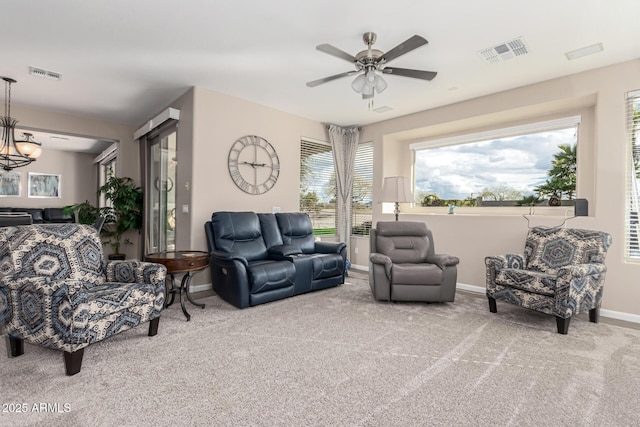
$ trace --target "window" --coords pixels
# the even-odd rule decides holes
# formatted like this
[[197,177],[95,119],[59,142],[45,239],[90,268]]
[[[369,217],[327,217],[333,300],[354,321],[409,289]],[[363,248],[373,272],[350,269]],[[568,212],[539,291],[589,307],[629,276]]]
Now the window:
[[640,200],[640,150],[638,138],[640,135],[640,91],[635,91],[627,94],[627,119],[628,141],[628,160],[626,194],[625,237],[625,258],[629,260],[640,260],[640,226],[639,222]]
[[357,149],[356,158],[354,164],[354,172],[352,188],[352,235],[357,235],[368,236],[372,223],[372,199],[373,177],[373,144],[369,142],[359,144]]
[[425,206],[464,206],[468,207],[493,206],[523,206],[572,204],[576,194],[577,148],[578,129],[580,116],[561,119],[465,135],[457,137],[411,144],[415,154],[414,170],[416,203]]
[[[118,144],[115,143],[110,146],[94,159],[94,163],[98,165],[98,188],[103,186],[111,176],[115,176],[116,172],[118,148]],[[99,207],[107,206],[107,201],[105,198],[104,194],[100,194],[98,204]]]
[[300,169],[300,212],[306,212],[310,217],[312,222],[315,235],[335,235],[337,223],[335,204],[336,194],[336,183],[334,163],[332,149],[329,143],[319,141],[301,140]]

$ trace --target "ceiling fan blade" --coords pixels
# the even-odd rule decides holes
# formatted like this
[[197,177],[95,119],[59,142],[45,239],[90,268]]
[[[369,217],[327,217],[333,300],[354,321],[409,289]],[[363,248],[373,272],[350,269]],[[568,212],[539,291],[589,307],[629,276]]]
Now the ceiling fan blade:
[[338,79],[344,77],[359,73],[359,71],[353,70],[354,71],[350,71],[330,76],[326,77],[306,83],[307,87],[314,87],[324,83]]
[[378,59],[377,63],[389,62],[396,58],[409,52],[419,47],[428,43],[427,39],[417,35],[415,35],[405,41],[384,54]]
[[322,44],[317,46],[316,45],[316,49],[320,51],[347,61],[354,63],[358,61],[354,56],[335,47],[329,44]]
[[386,67],[380,71],[386,74],[390,74],[394,75],[414,78],[421,79],[429,81],[436,77],[437,73],[438,72],[419,70],[390,67]]

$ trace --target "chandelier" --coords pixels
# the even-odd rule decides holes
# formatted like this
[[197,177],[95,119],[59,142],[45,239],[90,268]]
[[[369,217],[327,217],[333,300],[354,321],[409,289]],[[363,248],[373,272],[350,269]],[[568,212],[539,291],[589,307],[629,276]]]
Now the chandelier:
[[36,160],[42,154],[41,144],[32,140],[33,135],[25,132],[23,135],[24,139],[20,140],[15,140],[15,127],[18,121],[11,117],[11,85],[17,81],[7,77],[1,77],[5,82],[5,115],[0,118],[0,123],[2,139],[0,142],[0,168],[9,171],[15,168],[25,166]]

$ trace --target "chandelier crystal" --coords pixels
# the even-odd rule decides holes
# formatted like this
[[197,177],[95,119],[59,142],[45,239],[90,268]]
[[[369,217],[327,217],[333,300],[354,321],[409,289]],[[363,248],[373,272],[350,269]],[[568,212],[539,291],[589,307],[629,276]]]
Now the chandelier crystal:
[[1,77],[5,82],[5,115],[0,118],[1,137],[0,146],[0,168],[7,171],[30,164],[38,158],[42,153],[41,144],[32,139],[33,135],[25,132],[23,136],[26,139],[20,140],[15,140],[15,128],[18,121],[11,117],[11,85],[17,81],[7,77]]

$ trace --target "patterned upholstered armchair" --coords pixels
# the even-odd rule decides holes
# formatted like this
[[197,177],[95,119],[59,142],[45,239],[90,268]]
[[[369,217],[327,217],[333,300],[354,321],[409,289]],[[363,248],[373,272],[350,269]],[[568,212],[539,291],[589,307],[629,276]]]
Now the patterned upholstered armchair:
[[121,261],[105,262],[101,243],[97,230],[92,226],[76,224],[42,224],[0,228],[0,331],[7,334],[10,355],[14,357],[24,354],[24,341],[63,351],[67,376],[80,372],[84,347],[150,320],[149,336],[156,335],[163,305],[166,268],[162,265],[143,262]]
[[523,254],[514,254],[485,257],[487,293],[491,313],[497,313],[496,300],[501,300],[537,311],[556,316],[558,334],[567,334],[571,317],[582,312],[589,311],[589,320],[597,324],[606,270],[605,262],[606,253],[612,242],[611,235],[605,232],[579,229],[534,227],[529,230]]

